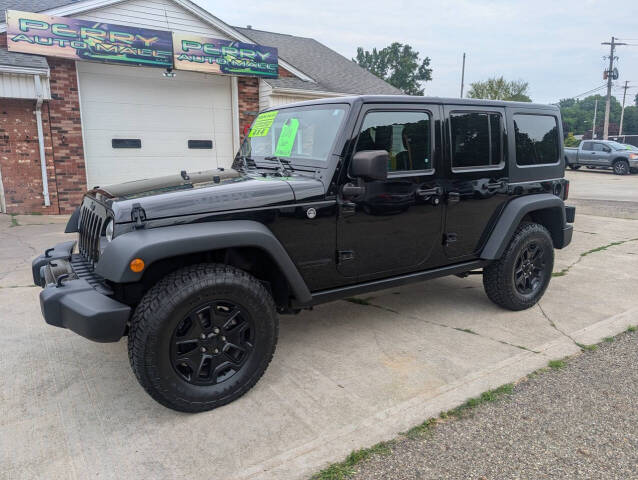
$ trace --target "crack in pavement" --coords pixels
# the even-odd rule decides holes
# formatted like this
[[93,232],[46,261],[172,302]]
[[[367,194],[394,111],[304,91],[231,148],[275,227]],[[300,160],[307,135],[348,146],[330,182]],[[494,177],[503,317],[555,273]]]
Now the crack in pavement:
[[591,249],[580,254],[580,255],[576,261],[561,270],[557,272],[552,272],[552,277],[557,277],[564,276],[576,265],[585,257],[591,254],[607,250],[608,248],[625,244],[631,242],[638,241],[638,238],[634,238],[630,239],[612,242],[608,244],[598,247]]
[[446,328],[477,336],[502,344],[515,348],[538,354],[542,353],[540,352],[521,345],[513,344],[503,340],[479,333],[469,329],[465,329],[437,322],[430,320],[399,312],[388,307],[369,302],[373,297],[369,297],[364,299],[351,298],[349,299],[344,299],[344,301],[360,305],[373,307],[399,315],[402,315],[415,320],[422,321],[429,324],[444,328]]
[[573,342],[577,346],[582,349],[582,345],[578,342],[570,335],[556,325],[556,324],[549,316],[542,307],[540,300],[537,304],[540,311],[552,328],[553,328],[558,332]]

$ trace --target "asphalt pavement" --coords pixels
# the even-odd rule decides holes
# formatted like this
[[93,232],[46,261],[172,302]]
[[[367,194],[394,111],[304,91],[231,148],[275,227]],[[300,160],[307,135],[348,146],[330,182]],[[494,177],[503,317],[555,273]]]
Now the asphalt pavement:
[[447,479],[505,480],[510,479],[638,479],[638,338],[638,333],[623,333],[611,341],[600,344],[597,350],[584,353],[543,373],[524,380],[514,387],[512,394],[503,396],[495,402],[483,404],[461,418],[439,422],[424,434],[415,438],[401,437],[391,448],[391,454],[377,455],[359,465],[353,478],[359,480],[390,479],[396,480]]

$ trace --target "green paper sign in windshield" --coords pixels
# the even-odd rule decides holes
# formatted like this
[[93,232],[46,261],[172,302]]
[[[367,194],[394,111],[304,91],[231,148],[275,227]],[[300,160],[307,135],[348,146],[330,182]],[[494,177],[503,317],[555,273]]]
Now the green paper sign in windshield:
[[274,153],[276,156],[289,157],[291,154],[298,129],[299,125],[299,119],[291,118],[283,125],[277,144],[276,149]]
[[255,120],[250,130],[249,137],[257,137],[266,136],[276,117],[279,111],[272,111],[260,114]]

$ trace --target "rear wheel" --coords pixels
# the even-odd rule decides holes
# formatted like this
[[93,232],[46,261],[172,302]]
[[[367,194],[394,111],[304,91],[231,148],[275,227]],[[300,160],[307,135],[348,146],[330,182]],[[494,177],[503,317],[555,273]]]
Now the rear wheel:
[[545,292],[551,278],[554,260],[554,251],[551,236],[544,226],[534,223],[523,223],[518,228],[501,258],[484,269],[483,280],[485,290],[488,297],[496,304],[510,310],[521,310],[529,308],[536,304]]
[[582,167],[579,165],[573,164],[569,164],[569,168],[573,170],[577,170]]
[[615,174],[620,175],[625,175],[629,174],[629,165],[627,161],[625,160],[616,160],[613,164],[613,170]]
[[274,353],[278,331],[278,322],[273,301],[269,293],[258,280],[245,272],[229,266],[204,264],[187,267],[168,275],[150,290],[137,308],[132,320],[128,343],[130,363],[139,383],[159,403],[178,411],[193,412],[209,410],[233,401],[248,391],[264,373]]

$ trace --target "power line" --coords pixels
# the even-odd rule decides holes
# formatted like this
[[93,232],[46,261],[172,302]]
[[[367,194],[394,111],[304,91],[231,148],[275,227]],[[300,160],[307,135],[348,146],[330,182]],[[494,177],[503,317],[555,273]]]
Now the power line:
[[577,98],[589,95],[594,92],[603,88],[606,87],[606,84],[603,84],[599,86],[585,92],[578,95],[573,96],[572,98]]

